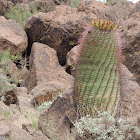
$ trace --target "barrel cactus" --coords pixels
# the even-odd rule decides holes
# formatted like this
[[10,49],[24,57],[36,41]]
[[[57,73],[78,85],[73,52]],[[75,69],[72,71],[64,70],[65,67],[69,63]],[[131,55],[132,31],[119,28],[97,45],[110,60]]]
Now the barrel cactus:
[[117,27],[114,23],[106,20],[96,19],[92,21],[90,26],[83,32],[82,36],[79,41],[80,42],[80,46],[79,57],[78,57],[76,65],[74,67],[74,72],[73,74],[75,78],[74,95],[74,99],[76,104],[77,110],[80,115],[81,116],[89,114],[94,114],[95,116],[98,112],[109,111],[112,115],[116,114],[120,99],[120,71],[119,67],[120,63],[120,59],[121,49],[120,44],[119,33],[116,31]]

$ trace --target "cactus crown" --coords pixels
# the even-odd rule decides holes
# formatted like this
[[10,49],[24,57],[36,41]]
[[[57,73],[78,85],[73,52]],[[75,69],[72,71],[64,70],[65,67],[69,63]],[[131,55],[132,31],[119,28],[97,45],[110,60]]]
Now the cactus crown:
[[99,19],[95,19],[91,21],[91,24],[95,27],[99,28],[99,29],[108,31],[112,30],[116,30],[118,28],[116,24],[110,21]]
[[117,26],[113,23],[109,21],[98,19],[91,22],[93,26],[91,26],[87,29],[83,35],[81,40],[80,41],[81,49],[80,53],[75,69],[75,82],[74,97],[78,112],[79,112],[80,116],[93,113],[95,114],[99,111],[101,112],[105,111],[108,111],[115,115],[117,109],[120,97],[120,92],[119,71],[119,58],[120,54],[117,37],[117,33],[116,32]]

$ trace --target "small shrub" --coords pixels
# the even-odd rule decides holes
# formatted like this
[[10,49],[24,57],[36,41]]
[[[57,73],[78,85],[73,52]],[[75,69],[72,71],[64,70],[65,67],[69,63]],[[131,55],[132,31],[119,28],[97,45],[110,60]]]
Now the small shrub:
[[5,17],[6,17],[10,19],[12,19],[19,23],[22,27],[25,25],[27,19],[34,14],[40,11],[44,11],[44,10],[41,6],[39,10],[38,10],[36,5],[32,3],[29,4],[31,9],[27,10],[29,9],[19,7],[18,4],[16,5],[7,12],[6,11]]
[[42,112],[43,111],[46,109],[47,109],[51,106],[52,102],[53,101],[49,101],[47,102],[43,102],[39,107],[38,105],[37,109]]
[[6,111],[4,111],[2,115],[4,116],[2,117],[9,117],[10,116],[10,112]]
[[[4,52],[0,52],[0,63],[2,63],[3,74],[4,73],[6,75],[10,75],[9,66],[8,68],[8,63],[12,60],[14,63],[20,60],[21,59],[21,55],[19,54],[15,55],[11,55],[9,50],[8,50]],[[17,84],[18,82],[18,80],[11,76],[9,78],[8,76],[8,80],[10,83],[14,83]]]
[[10,50],[8,50],[4,52],[0,52],[0,62],[6,63],[10,61],[11,59],[14,63],[15,62],[21,59],[22,55],[21,57],[21,54],[13,55],[10,54]]
[[72,7],[73,8],[77,8],[78,7],[80,2],[84,0],[72,0],[72,5],[71,3]]
[[99,113],[97,117],[96,118],[92,118],[88,116],[86,116],[82,118],[78,121],[75,124],[76,129],[78,134],[78,138],[81,140],[89,140],[93,139],[100,140],[122,140],[133,139],[138,140],[140,137],[140,130],[138,127],[134,126],[131,125],[130,120],[126,119],[128,120],[121,119],[123,118],[116,119],[112,116],[111,115],[111,114],[107,112],[102,112],[104,113]]
[[110,6],[114,5],[120,0],[107,0],[106,3]]
[[32,119],[32,124],[36,131],[38,130],[38,125],[39,117],[35,117],[37,118]]

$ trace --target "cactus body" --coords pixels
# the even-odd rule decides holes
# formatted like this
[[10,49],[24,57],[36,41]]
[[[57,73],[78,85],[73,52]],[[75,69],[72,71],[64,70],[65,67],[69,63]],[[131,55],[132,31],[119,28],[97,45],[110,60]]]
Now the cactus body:
[[95,20],[92,22],[93,26],[88,29],[81,39],[81,50],[80,55],[78,61],[76,65],[75,74],[75,85],[74,98],[77,106],[78,112],[82,115],[94,113],[95,115],[99,110],[100,112],[107,111],[108,111],[115,115],[119,101],[120,97],[119,66],[119,62],[120,50],[117,42],[117,35],[116,31],[114,31],[117,27],[111,22],[110,22],[103,20]]

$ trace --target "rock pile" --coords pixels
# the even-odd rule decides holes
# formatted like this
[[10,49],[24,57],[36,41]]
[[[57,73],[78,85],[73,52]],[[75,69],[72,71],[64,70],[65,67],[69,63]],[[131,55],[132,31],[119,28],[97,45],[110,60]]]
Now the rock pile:
[[[26,22],[24,30],[16,21],[4,18],[5,12],[2,8],[8,9],[13,7],[17,4],[22,7],[25,6],[29,11],[30,9],[29,0],[6,0],[4,1],[0,1],[0,78],[0,139],[5,140],[10,138],[16,140],[22,139],[23,140],[47,140],[55,138],[63,140],[75,139],[76,135],[73,124],[77,118],[73,99],[73,94],[74,79],[70,73],[70,67],[75,64],[79,49],[78,40],[87,25],[89,25],[92,19],[100,18],[107,19],[120,24],[120,28],[119,28],[122,40],[123,52],[123,63],[121,66],[122,71],[121,76],[121,89],[120,114],[124,116],[137,118],[140,114],[140,33],[140,13],[139,2],[137,5],[121,0],[112,7],[97,1],[82,1],[77,8],[71,8],[71,1],[67,0],[50,0],[46,1],[42,0],[32,0],[39,10],[40,7],[44,8],[44,12],[39,12],[31,16]],[[45,102],[53,102],[50,108],[46,108],[43,112],[37,108]],[[9,51],[10,55],[2,55]],[[20,54],[20,58],[16,58],[16,54]],[[121,5],[122,9],[118,11],[118,7],[120,8]],[[124,10],[125,6],[129,9]],[[17,83],[14,79],[17,79]]]

